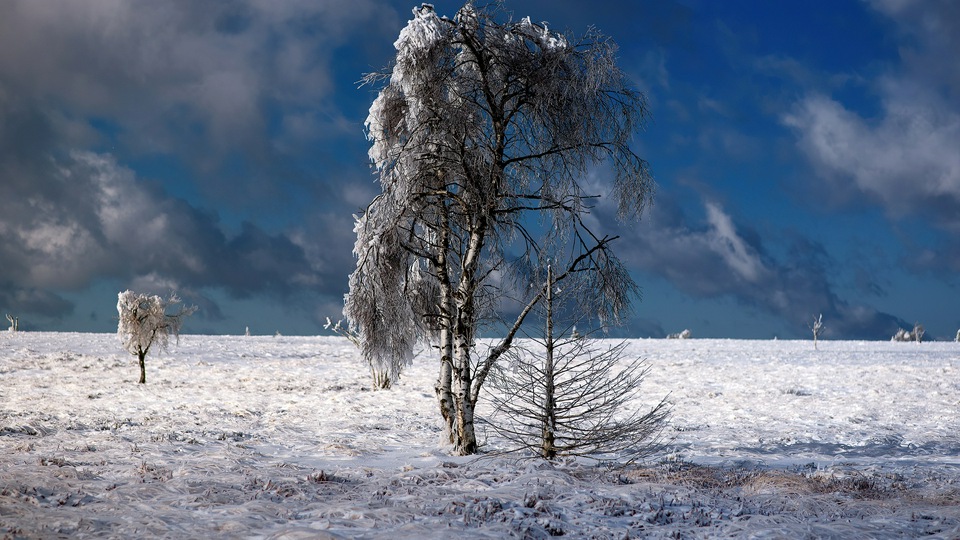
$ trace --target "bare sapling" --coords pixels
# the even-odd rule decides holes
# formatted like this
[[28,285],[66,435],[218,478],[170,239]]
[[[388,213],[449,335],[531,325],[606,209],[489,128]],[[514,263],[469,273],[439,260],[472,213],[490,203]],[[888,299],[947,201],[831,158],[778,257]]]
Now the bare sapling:
[[494,367],[489,392],[492,411],[486,420],[493,431],[505,439],[512,450],[527,450],[549,460],[564,456],[579,456],[602,460],[632,461],[652,454],[657,450],[659,437],[668,414],[668,406],[665,398],[651,404],[641,396],[640,386],[650,367],[638,359],[631,360],[625,357],[625,341],[610,346],[610,342],[555,329],[557,315],[551,274],[548,270],[548,287],[543,303],[543,334],[512,348],[506,355],[510,362]]

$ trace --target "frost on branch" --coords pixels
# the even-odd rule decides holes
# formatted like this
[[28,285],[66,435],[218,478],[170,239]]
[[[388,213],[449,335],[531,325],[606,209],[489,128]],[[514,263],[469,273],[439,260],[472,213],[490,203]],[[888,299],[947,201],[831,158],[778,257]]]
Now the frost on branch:
[[416,311],[417,290],[421,285],[419,275],[410,264],[409,253],[404,249],[398,228],[384,218],[392,213],[387,209],[375,210],[371,207],[365,214],[357,219],[355,230],[358,239],[354,251],[358,259],[365,262],[362,271],[357,271],[350,275],[350,294],[346,295],[344,311],[349,321],[349,327],[343,331],[359,348],[373,374],[375,386],[385,389],[398,379],[403,368],[412,362],[414,346],[424,333],[423,321]]
[[[127,290],[118,294],[118,336],[124,349],[128,352],[138,357],[140,369],[140,378],[138,382],[143,385],[146,381],[144,360],[149,351],[155,346],[162,351],[168,348],[170,335],[178,338],[185,318],[197,310],[194,306],[183,306],[180,300],[175,294],[166,299],[156,295],[140,294]],[[177,306],[175,312],[169,315],[166,310]]]

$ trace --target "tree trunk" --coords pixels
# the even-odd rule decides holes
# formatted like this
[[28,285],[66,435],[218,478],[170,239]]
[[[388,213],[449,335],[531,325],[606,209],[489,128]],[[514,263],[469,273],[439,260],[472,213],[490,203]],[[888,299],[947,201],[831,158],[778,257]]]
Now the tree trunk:
[[544,375],[545,385],[541,452],[541,456],[547,459],[554,459],[557,453],[555,445],[556,417],[554,369],[554,346],[552,310],[552,291],[553,287],[552,274],[552,268],[548,264],[547,271],[546,301],[545,346]]
[[452,388],[453,356],[453,345],[449,325],[444,323],[440,331],[440,347],[441,353],[440,372],[435,389],[439,404],[441,414],[444,420],[447,439],[449,443],[454,443],[454,421],[456,414]]
[[375,390],[386,390],[391,388],[392,382],[390,375],[386,370],[380,370],[371,366],[371,373],[373,384]]
[[474,402],[471,392],[472,382],[471,355],[477,320],[476,310],[477,272],[486,229],[486,221],[481,217],[473,225],[470,235],[468,247],[463,259],[461,276],[455,299],[456,311],[454,318],[454,363],[453,367],[456,416],[454,444],[455,450],[459,455],[475,454],[478,448],[474,424]]
[[146,352],[141,350],[138,354],[139,363],[140,371],[140,377],[138,383],[141,384],[146,384],[145,365],[145,360]]
[[456,418],[454,443],[455,451],[458,455],[468,455],[476,453],[478,448],[475,432],[474,421],[474,404],[470,394],[471,384],[470,345],[460,340],[456,348],[455,377],[455,389],[454,394],[456,410]]
[[441,414],[445,424],[446,436],[449,443],[454,444],[456,408],[453,395],[453,338],[452,325],[454,320],[453,315],[453,295],[448,268],[447,254],[449,250],[449,222],[445,210],[441,215],[441,225],[439,229],[439,241],[440,245],[434,270],[439,283],[440,291],[439,322],[440,371],[435,388]]
[[477,452],[477,445],[474,427],[474,407],[470,390],[472,382],[471,355],[473,336],[474,308],[474,299],[472,293],[458,294],[459,299],[455,325],[453,374],[453,395],[456,415],[454,427],[455,431],[453,439],[455,451],[458,455],[468,455]]

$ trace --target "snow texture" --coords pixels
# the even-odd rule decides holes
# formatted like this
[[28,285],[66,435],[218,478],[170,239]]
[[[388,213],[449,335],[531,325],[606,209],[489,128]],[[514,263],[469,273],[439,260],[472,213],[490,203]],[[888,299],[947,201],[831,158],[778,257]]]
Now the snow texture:
[[441,438],[433,387],[436,368],[429,352],[421,354],[392,391],[372,391],[355,347],[342,337],[182,336],[179,348],[152,358],[152,384],[137,385],[137,365],[111,334],[3,333],[0,343],[0,536],[15,538],[164,537],[175,538],[540,538],[560,534],[575,538],[675,537],[834,538],[960,537],[960,350],[955,343],[821,342],[816,352],[811,341],[631,340],[627,352],[645,358],[652,368],[643,385],[645,399],[656,400],[669,392],[673,410],[666,449],[650,463],[619,470],[600,469],[578,461],[551,463],[496,453],[501,442],[487,433],[482,457],[451,457]]

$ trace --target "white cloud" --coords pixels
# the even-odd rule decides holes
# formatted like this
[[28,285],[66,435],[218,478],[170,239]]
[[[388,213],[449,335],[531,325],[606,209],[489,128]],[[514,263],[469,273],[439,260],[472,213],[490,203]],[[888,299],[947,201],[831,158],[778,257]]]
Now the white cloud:
[[[5,270],[2,278],[16,290],[28,291],[34,288],[56,290],[82,289],[99,278],[133,280],[136,285],[192,292],[194,298],[206,287],[218,288],[238,297],[266,292],[286,294],[294,284],[317,290],[324,286],[340,289],[340,282],[333,285],[321,279],[334,274],[342,276],[349,259],[349,249],[337,250],[345,255],[331,269],[330,255],[306,240],[318,236],[305,231],[271,234],[246,221],[239,233],[229,236],[221,229],[216,215],[196,208],[142,182],[133,171],[117,163],[111,155],[75,151],[65,158],[35,172],[32,183],[11,183],[0,201],[0,260]],[[315,259],[308,260],[307,245],[316,247]],[[66,307],[63,302],[49,302],[51,310]],[[216,315],[215,304],[205,309]],[[341,246],[344,235],[334,234]],[[8,290],[0,299],[11,297]],[[349,234],[350,227],[340,227]]]
[[706,241],[711,249],[719,255],[730,269],[741,278],[749,282],[757,282],[765,272],[764,266],[755,250],[746,243],[738,234],[730,217],[715,203],[707,201],[706,206],[708,223],[711,227],[706,236]]
[[[953,206],[960,203],[960,114],[923,91],[901,82],[888,81],[884,86],[883,118],[872,123],[845,108],[842,104],[823,95],[808,96],[782,121],[798,133],[800,146],[817,168],[835,180],[851,179],[858,190],[878,201],[895,217],[928,212],[933,199],[948,200]],[[940,218],[949,226],[960,226],[960,219],[945,212]]]
[[35,193],[19,200],[16,190],[8,193],[14,199],[0,205],[0,230],[4,233],[0,248],[6,262],[30,270],[15,279],[18,284],[31,287],[72,288],[85,285],[101,273],[122,274],[125,268],[131,269],[155,263],[162,258],[165,266],[175,265],[197,273],[203,270],[202,259],[184,247],[190,243],[176,227],[177,217],[171,215],[166,198],[148,192],[139,184],[133,172],[117,164],[111,156],[75,151],[69,158],[48,170],[44,186]]
[[892,218],[915,215],[927,218],[947,230],[960,230],[960,66],[954,58],[960,44],[960,3],[936,1],[874,0],[871,5],[896,21],[902,39],[899,64],[870,83],[880,98],[880,113],[875,117],[864,117],[828,95],[812,93],[802,98],[781,121],[795,131],[800,147],[820,173],[840,192],[849,185],[883,207]]
[[35,262],[23,283],[29,286],[41,286],[73,282],[71,273],[86,267],[88,272],[96,268],[97,255],[103,254],[89,231],[81,227],[77,222],[68,219],[51,222],[42,222],[22,225],[17,228],[17,239]]
[[174,260],[176,264],[191,272],[198,274],[206,270],[202,257],[192,251],[191,242],[177,230],[175,220],[184,218],[170,214],[167,201],[156,194],[149,193],[140,186],[133,171],[117,164],[111,156],[76,151],[72,155],[79,173],[89,179],[91,189],[95,195],[95,212],[99,219],[99,229],[108,245],[130,256],[147,259],[159,253]]
[[[769,254],[755,231],[737,226],[736,220],[717,201],[705,200],[703,206],[705,217],[702,221],[693,219],[671,198],[669,192],[660,192],[656,203],[638,225],[617,229],[611,218],[589,223],[602,230],[617,230],[624,237],[614,248],[629,267],[661,276],[682,292],[696,298],[730,298],[743,305],[754,307],[779,319],[793,329],[805,329],[813,313],[824,313],[831,321],[831,332],[847,338],[884,338],[897,328],[898,318],[869,307],[848,302],[836,294],[828,269],[822,258],[823,247],[815,242],[794,239],[786,248],[787,257],[779,260]],[[610,201],[604,201],[608,213]]]

